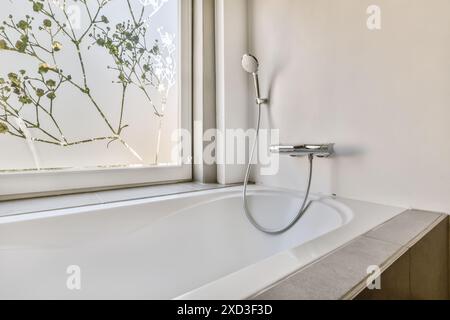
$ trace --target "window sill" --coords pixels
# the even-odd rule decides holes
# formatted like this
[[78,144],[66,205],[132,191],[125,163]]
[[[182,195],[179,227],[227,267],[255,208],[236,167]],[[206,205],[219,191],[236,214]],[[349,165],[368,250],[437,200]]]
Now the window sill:
[[46,197],[42,198],[18,200],[6,201],[0,202],[0,217],[25,214],[46,211],[79,207],[116,202],[142,199],[201,191],[228,187],[228,186],[216,184],[203,184],[193,182],[189,183],[182,183],[141,187],[79,194]]

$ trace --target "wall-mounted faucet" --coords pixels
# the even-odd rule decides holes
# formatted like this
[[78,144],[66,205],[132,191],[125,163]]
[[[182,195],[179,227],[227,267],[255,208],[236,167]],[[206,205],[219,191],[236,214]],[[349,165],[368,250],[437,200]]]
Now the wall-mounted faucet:
[[294,157],[301,157],[311,155],[321,158],[325,158],[330,157],[335,154],[334,148],[334,144],[303,144],[305,145],[291,146],[285,146],[283,145],[270,147],[270,152],[275,153],[288,155]]

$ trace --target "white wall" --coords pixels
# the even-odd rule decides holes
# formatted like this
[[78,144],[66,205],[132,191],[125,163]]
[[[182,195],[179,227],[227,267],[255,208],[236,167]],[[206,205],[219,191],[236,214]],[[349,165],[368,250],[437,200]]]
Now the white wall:
[[[336,142],[340,155],[334,159],[316,161],[314,192],[336,193],[341,196],[388,204],[450,212],[450,0],[425,0],[249,0],[249,12],[250,46],[261,62],[261,77],[263,91],[270,87],[271,106],[264,114],[265,127],[280,128],[281,141],[285,143]],[[279,175],[267,177],[255,176],[257,182],[271,185],[304,189],[307,166],[306,160],[282,158]],[[382,8],[382,31],[369,31],[366,26],[366,8],[373,3]]]

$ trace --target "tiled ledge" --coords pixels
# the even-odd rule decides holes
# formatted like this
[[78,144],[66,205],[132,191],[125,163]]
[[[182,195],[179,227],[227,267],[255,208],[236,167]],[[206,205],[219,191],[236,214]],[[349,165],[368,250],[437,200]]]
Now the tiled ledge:
[[230,187],[217,184],[183,183],[178,184],[162,185],[143,187],[115,190],[71,195],[58,196],[30,199],[8,201],[0,202],[0,217],[52,210],[80,207],[108,203],[123,201],[143,199],[156,197],[193,192]]
[[437,225],[447,219],[448,215],[429,212],[409,210],[346,245],[327,256],[294,274],[254,297],[255,300],[327,300],[352,299],[365,289],[368,276],[367,270],[369,266],[379,266],[382,272],[388,268]]

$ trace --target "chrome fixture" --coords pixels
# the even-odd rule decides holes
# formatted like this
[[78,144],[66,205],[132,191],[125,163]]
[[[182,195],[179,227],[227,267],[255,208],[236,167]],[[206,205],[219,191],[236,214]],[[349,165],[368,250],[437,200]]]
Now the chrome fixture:
[[259,80],[258,72],[259,70],[259,63],[257,59],[257,58],[250,54],[245,54],[242,59],[242,65],[244,70],[249,73],[252,74],[256,93],[256,104],[259,105],[264,104],[268,102],[268,99],[261,98]]
[[273,146],[269,149],[271,153],[275,153],[288,155],[292,157],[301,157],[311,155],[321,158],[326,158],[331,157],[334,153],[334,144],[303,144],[305,145],[293,146],[286,146],[282,145],[278,146]]
[[311,186],[313,170],[313,161],[315,156],[320,157],[328,157],[334,154],[334,144],[316,145],[286,146],[273,146],[270,151],[273,153],[286,154],[295,157],[307,156],[309,161],[309,172],[307,188],[303,202],[296,216],[285,227],[278,229],[270,229],[262,226],[255,220],[248,207],[247,192],[252,163],[259,138],[261,122],[261,106],[269,101],[261,98],[258,73],[259,65],[257,58],[250,54],[244,54],[242,61],[242,66],[245,71],[252,74],[256,93],[256,103],[258,107],[258,111],[255,140],[252,147],[250,157],[245,176],[243,190],[243,205],[245,213],[248,219],[253,226],[262,232],[272,235],[276,235],[281,234],[291,229],[304,215],[312,203],[312,201],[308,202]]

